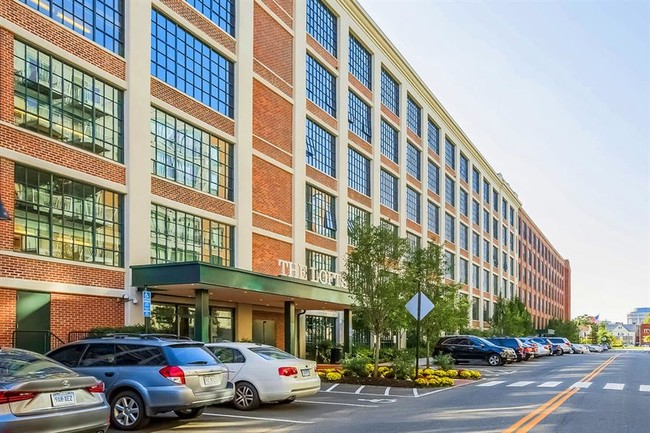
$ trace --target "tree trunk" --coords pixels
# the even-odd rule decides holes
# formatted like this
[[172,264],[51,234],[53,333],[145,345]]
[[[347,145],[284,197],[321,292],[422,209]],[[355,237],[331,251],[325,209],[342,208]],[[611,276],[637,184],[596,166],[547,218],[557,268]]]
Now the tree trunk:
[[426,368],[429,369],[430,367],[430,353],[429,340],[427,337],[426,346]]
[[373,356],[374,366],[373,377],[377,377],[378,375],[378,364],[379,358],[380,340],[380,336],[378,332],[374,332],[374,351]]

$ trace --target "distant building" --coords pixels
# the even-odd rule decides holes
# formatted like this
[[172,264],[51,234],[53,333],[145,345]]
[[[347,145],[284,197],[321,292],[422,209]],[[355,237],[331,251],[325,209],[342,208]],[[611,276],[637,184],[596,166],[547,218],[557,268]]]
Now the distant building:
[[635,325],[624,324],[619,322],[620,323],[607,324],[606,329],[610,332],[616,337],[622,340],[624,345],[634,345],[635,341],[636,331],[637,326]]
[[630,324],[638,325],[642,324],[644,320],[650,313],[650,307],[640,307],[627,314],[627,323]]
[[640,345],[650,346],[650,324],[642,324],[638,326],[637,343]]

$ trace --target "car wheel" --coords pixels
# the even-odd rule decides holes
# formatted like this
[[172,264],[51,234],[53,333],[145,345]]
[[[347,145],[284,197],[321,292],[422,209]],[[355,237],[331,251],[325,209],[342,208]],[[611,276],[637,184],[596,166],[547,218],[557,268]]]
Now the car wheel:
[[146,414],[145,406],[140,395],[133,391],[123,391],[115,396],[111,401],[111,410],[110,419],[111,423],[116,429],[129,431],[136,430],[146,427],[151,419]]
[[191,419],[196,418],[202,415],[203,411],[204,413],[205,406],[201,406],[203,407],[198,407],[187,409],[174,411],[175,414],[181,419]]
[[282,400],[277,403],[281,404],[288,404],[294,402],[296,398],[297,397],[293,396],[286,399]]
[[236,408],[240,410],[253,410],[257,408],[261,404],[258,393],[256,389],[253,385],[248,382],[237,382],[235,389],[235,395],[233,401]]
[[502,364],[502,357],[497,354],[492,354],[488,356],[487,362],[492,366],[497,366]]

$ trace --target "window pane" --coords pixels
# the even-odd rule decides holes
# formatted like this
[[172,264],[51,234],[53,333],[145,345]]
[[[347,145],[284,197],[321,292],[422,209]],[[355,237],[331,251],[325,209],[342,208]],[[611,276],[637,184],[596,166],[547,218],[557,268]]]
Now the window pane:
[[350,71],[363,85],[369,89],[372,89],[371,82],[372,84],[372,56],[360,43],[354,35],[350,35],[349,44],[349,67]]
[[389,123],[382,119],[381,122],[380,134],[381,148],[381,153],[393,162],[398,163],[399,150],[398,135],[398,131],[392,127]]
[[307,54],[306,67],[306,78],[307,82],[306,84],[307,98],[313,102],[331,116],[336,117],[336,78],[323,66],[311,56]]
[[407,127],[418,136],[421,136],[421,109],[410,96],[407,99]]
[[310,119],[307,119],[306,126],[306,160],[308,164],[330,176],[336,177],[335,166],[335,137]]
[[348,148],[348,186],[353,189],[367,196],[370,196],[370,160],[352,148]]
[[234,0],[187,0],[192,6],[232,36],[235,37],[235,5]]
[[381,75],[381,94],[382,104],[392,112],[399,117],[399,85],[395,79],[393,79],[391,75],[382,68]]
[[306,229],[312,231],[324,236],[332,238],[336,238],[336,232],[337,228],[336,223],[335,198],[332,196],[310,185],[307,185],[306,194],[307,194],[306,207]]
[[349,129],[358,136],[367,142],[371,142],[372,133],[371,118],[371,108],[356,95],[352,92],[349,92]]

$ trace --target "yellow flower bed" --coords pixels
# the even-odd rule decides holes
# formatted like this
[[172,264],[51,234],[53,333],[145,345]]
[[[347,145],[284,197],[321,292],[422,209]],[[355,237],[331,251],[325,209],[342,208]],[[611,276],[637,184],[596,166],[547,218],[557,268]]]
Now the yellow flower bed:
[[330,372],[325,374],[327,375],[325,376],[328,381],[337,381],[341,379],[342,377],[341,373],[335,372]]

